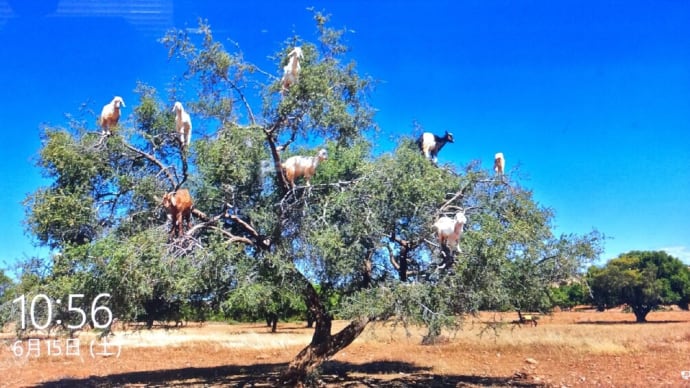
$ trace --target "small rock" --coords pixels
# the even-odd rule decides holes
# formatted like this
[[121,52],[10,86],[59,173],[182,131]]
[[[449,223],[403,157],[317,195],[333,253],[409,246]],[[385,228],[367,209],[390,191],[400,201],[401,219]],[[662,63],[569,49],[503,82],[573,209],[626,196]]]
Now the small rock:
[[538,363],[535,359],[531,358],[528,358],[524,361],[530,364],[538,364]]

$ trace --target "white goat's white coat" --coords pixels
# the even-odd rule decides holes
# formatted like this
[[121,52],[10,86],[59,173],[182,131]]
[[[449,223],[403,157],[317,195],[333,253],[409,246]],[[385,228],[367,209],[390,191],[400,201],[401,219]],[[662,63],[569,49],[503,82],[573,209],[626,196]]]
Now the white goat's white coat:
[[110,135],[111,133],[111,128],[116,126],[119,120],[121,114],[119,109],[126,106],[121,96],[115,96],[111,102],[105,105],[102,109],[101,115],[99,116],[98,121],[99,126],[101,126],[103,134]]
[[283,91],[287,91],[290,86],[297,82],[299,74],[301,70],[300,60],[303,59],[303,53],[301,47],[295,47],[288,55],[289,60],[287,64],[283,67],[284,73],[281,82]]
[[186,112],[182,106],[181,102],[179,101],[174,104],[173,111],[176,115],[175,116],[175,123],[176,131],[180,136],[180,141],[183,147],[189,145],[191,140],[192,124],[190,115]]
[[463,211],[460,211],[452,218],[445,216],[440,217],[434,224],[433,226],[437,233],[440,244],[451,248],[456,246],[459,253],[461,250],[459,243],[460,238],[463,232],[464,225],[467,223],[467,219]]

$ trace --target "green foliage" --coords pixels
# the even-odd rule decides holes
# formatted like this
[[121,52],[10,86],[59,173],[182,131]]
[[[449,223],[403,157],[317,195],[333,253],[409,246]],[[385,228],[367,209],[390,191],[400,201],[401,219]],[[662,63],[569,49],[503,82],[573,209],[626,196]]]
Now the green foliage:
[[564,309],[569,309],[579,305],[586,304],[590,301],[589,292],[589,287],[585,284],[576,282],[574,283],[562,285],[558,287],[554,287],[550,290],[551,296],[552,305]]
[[647,314],[653,309],[662,304],[676,304],[687,310],[690,299],[690,271],[680,260],[669,255],[662,251],[631,251],[610,261],[603,267],[591,267],[588,272],[589,281],[594,297],[594,304],[601,310],[622,304],[627,304],[633,311],[638,322],[644,322]]
[[7,276],[4,271],[0,269],[0,330],[11,319],[12,307],[10,304],[11,300],[13,300],[14,294],[13,290],[16,286],[12,280],[12,279]]
[[[317,44],[295,36],[278,49],[274,71],[264,71],[244,60],[242,52],[230,52],[214,40],[210,26],[201,21],[198,35],[186,30],[172,30],[162,40],[172,57],[186,61],[187,70],[179,87],[197,91],[198,100],[186,102],[196,123],[203,122],[210,129],[208,133],[195,132],[193,145],[183,148],[175,138],[172,114],[152,87],[139,83],[136,90],[141,99],[113,137],[99,137],[79,122],[68,130],[48,128],[37,165],[52,184],[39,189],[26,200],[28,230],[56,252],[52,261],[42,262],[48,272],[26,271],[19,285],[57,297],[77,291],[90,297],[106,291],[112,295],[108,303],[115,315],[123,320],[165,321],[225,314],[233,318],[257,319],[271,313],[283,317],[308,311],[318,321],[314,342],[326,341],[332,317],[352,318],[353,322],[387,317],[427,325],[432,339],[445,327],[456,327],[463,315],[485,308],[535,310],[551,307],[549,285],[569,279],[588,261],[600,254],[600,234],[553,236],[551,229],[554,212],[535,203],[531,192],[515,181],[499,179],[473,161],[464,166],[435,166],[423,157],[410,137],[402,136],[391,153],[376,154],[370,135],[375,133],[374,111],[366,102],[374,81],[359,74],[342,41],[344,31],[326,27],[328,17],[316,12]],[[179,187],[189,188],[195,204],[194,226],[181,237],[171,238],[160,203],[163,194]],[[287,186],[280,165],[291,155],[312,156],[325,146],[330,157],[318,166],[310,188]],[[457,255],[439,244],[431,225],[442,215],[452,216],[463,208],[468,218]],[[298,81],[284,92],[278,78],[288,52],[299,44],[305,55]],[[251,109],[253,100],[263,102],[260,110]]]

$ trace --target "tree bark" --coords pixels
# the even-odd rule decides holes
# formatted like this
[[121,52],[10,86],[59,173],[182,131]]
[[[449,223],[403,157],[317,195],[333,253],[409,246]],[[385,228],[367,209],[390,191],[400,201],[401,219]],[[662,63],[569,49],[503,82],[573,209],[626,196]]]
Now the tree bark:
[[[310,344],[306,347],[293,359],[284,373],[282,379],[285,384],[296,385],[305,381],[309,375],[313,373],[321,364],[340,351],[351,344],[362,332],[370,320],[366,318],[362,318],[353,321],[341,331],[333,335],[319,330],[324,323],[316,321],[316,327],[314,335]],[[326,324],[330,330],[331,323],[330,319]]]
[[271,327],[271,331],[272,333],[276,333],[277,332],[277,328],[278,316],[276,313],[267,313],[266,320],[268,328],[269,327]]
[[643,306],[631,306],[632,310],[635,315],[637,324],[638,323],[645,323],[646,321],[646,315],[651,311],[651,307]]
[[342,330],[334,335],[331,334],[332,318],[328,313],[312,284],[307,281],[305,285],[304,295],[315,323],[315,330],[310,344],[301,351],[292,361],[282,375],[283,383],[289,385],[297,385],[306,381],[307,377],[313,373],[326,360],[353,342],[362,332],[371,319],[363,318],[354,320]]

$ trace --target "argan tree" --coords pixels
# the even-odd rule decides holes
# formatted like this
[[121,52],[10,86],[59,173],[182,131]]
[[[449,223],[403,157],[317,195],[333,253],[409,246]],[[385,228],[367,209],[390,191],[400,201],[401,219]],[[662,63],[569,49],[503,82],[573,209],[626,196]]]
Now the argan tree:
[[[155,315],[154,306],[174,307],[201,301],[216,309],[250,306],[256,295],[300,295],[316,325],[312,339],[282,374],[285,382],[306,381],[323,362],[351,343],[374,320],[385,319],[428,326],[430,342],[446,328],[457,328],[464,317],[482,306],[531,310],[548,307],[548,286],[570,277],[599,253],[600,234],[554,236],[551,231],[553,211],[539,206],[517,180],[495,177],[471,160],[464,166],[434,166],[419,153],[410,136],[402,136],[393,152],[376,154],[374,110],[367,102],[374,81],[359,74],[342,39],[344,31],[328,27],[328,16],[315,12],[316,42],[294,36],[276,49],[274,67],[266,70],[247,62],[237,47],[230,51],[214,39],[209,25],[201,21],[198,32],[171,30],[162,40],[172,60],[185,62],[187,69],[164,102],[151,86],[138,85],[140,99],[133,112],[107,139],[91,126],[93,121],[73,119],[68,128],[46,128],[38,165],[52,184],[31,194],[26,201],[28,230],[42,243],[60,253],[52,264],[52,274],[39,287],[57,287],[50,295],[80,288],[86,293],[111,292],[111,309],[125,321]],[[195,200],[194,223],[181,237],[171,239],[160,203],[163,193],[187,187]],[[291,155],[314,156],[320,148],[327,148],[329,158],[319,165],[309,188],[300,180],[291,188],[280,165]],[[463,208],[469,220],[461,240],[461,253],[438,244],[431,227],[438,216],[453,214]],[[197,124],[204,121],[207,133],[194,132],[192,146],[183,148],[176,139],[170,108],[181,90],[186,97],[185,106]],[[284,91],[279,80],[289,52],[298,45],[304,53],[298,80]],[[340,332],[333,332],[332,321],[336,317],[350,321]],[[340,303],[330,303],[337,294]]]
[[621,255],[617,258],[610,261],[603,267],[590,267],[588,274],[588,278],[593,296],[594,304],[601,310],[623,304],[627,304],[635,315],[637,322],[645,322],[647,314],[662,304],[675,304],[687,311],[690,300],[690,271],[682,261],[662,251],[632,251]]

